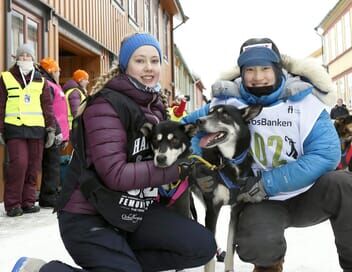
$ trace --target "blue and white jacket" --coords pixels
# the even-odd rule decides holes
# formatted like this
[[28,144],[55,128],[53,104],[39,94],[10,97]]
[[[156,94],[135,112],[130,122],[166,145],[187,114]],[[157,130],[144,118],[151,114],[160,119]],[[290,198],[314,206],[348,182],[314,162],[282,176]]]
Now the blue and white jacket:
[[[282,84],[275,92],[267,96],[257,97],[250,94],[243,87],[238,67],[225,75],[212,86],[212,101],[182,119],[181,123],[194,123],[200,116],[205,116],[213,105],[220,104],[232,104],[240,108],[252,104],[260,104],[264,106],[262,113],[249,125],[252,132],[256,130],[255,126],[263,118],[282,116],[282,112],[275,112],[278,108],[285,106],[294,108],[296,113],[295,122],[298,127],[295,140],[297,151],[295,158],[286,158],[279,160],[286,163],[278,167],[271,165],[267,166],[262,164],[259,159],[253,166],[254,170],[261,172],[264,187],[270,199],[282,200],[290,198],[309,189],[320,176],[327,172],[335,169],[340,159],[341,154],[338,137],[329,115],[327,106],[324,110],[325,105],[333,105],[335,100],[332,82],[329,76],[324,69],[313,61],[308,59],[302,60],[296,60],[282,55],[284,67],[283,71],[284,77]],[[192,138],[192,147],[195,153],[201,154],[199,144],[200,134]],[[252,147],[252,153],[256,161],[255,155]]]

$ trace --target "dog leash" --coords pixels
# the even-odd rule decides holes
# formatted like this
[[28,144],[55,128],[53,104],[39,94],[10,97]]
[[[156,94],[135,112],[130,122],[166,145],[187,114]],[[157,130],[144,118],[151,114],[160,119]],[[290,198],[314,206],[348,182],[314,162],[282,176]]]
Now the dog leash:
[[[239,186],[233,183],[221,170],[221,168],[213,164],[212,164],[203,158],[197,155],[192,154],[187,158],[191,159],[195,159],[199,161],[205,165],[206,167],[212,171],[217,171],[220,177],[228,189],[237,189],[240,187]],[[242,162],[245,158],[247,154],[248,150],[248,149],[240,155],[240,159],[234,158],[236,159],[230,160],[231,163],[235,162],[238,164]]]
[[216,170],[217,170],[218,167],[216,165],[212,164],[200,156],[193,154],[189,156],[188,159],[195,159],[201,162],[208,168],[213,171]]

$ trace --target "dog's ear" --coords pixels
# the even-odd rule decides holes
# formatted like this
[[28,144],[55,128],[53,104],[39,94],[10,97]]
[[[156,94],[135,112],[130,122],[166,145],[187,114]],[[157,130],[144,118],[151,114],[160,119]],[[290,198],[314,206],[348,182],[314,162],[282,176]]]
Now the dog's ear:
[[198,127],[194,124],[180,124],[180,126],[186,133],[189,138],[193,137],[198,131]]
[[145,137],[149,137],[153,128],[153,124],[152,124],[148,122],[146,122],[146,124],[145,122],[141,128],[140,127],[140,132],[142,132],[142,133]]
[[251,105],[241,110],[242,118],[247,122],[252,119],[259,115],[263,107],[262,105]]

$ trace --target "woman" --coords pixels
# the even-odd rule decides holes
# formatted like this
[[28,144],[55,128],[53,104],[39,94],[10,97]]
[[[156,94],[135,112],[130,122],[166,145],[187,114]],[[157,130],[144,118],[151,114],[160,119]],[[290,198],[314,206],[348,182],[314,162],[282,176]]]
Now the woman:
[[35,205],[36,197],[36,181],[41,167],[44,142],[46,137],[45,149],[53,145],[55,137],[55,121],[49,87],[46,81],[34,67],[34,50],[32,45],[28,44],[23,44],[16,50],[16,64],[8,71],[1,73],[0,84],[0,145],[6,142],[8,153],[8,158],[9,162],[6,171],[6,176],[4,200],[5,208],[8,217],[20,216],[24,213],[32,213],[39,212],[40,207]]
[[[178,165],[173,165],[167,168],[156,168],[151,159],[149,145],[144,143],[145,139],[137,130],[127,131],[122,120],[122,116],[118,115],[113,106],[98,94],[110,89],[110,94],[116,92],[137,104],[147,121],[154,124],[164,119],[165,108],[161,101],[159,84],[162,56],[160,46],[153,36],[141,33],[129,36],[122,42],[119,59],[119,68],[115,68],[99,80],[92,93],[94,97],[83,111],[82,116],[84,127],[85,148],[88,165],[95,170],[103,184],[113,190],[136,196],[138,191],[138,202],[157,197],[155,187],[177,179],[179,175]],[[74,168],[77,164],[74,156],[63,188],[58,217],[61,235],[65,246],[75,262],[86,271],[124,271],[128,272],[155,271],[201,266],[210,260],[216,254],[216,244],[213,235],[202,226],[195,222],[178,215],[155,203],[150,204],[136,230],[131,232],[112,226],[102,217],[84,197],[80,190],[77,175],[82,165]],[[26,258],[18,260],[17,267],[24,267],[37,263],[40,272],[71,271],[82,271],[56,261],[43,265],[39,260]],[[71,193],[68,186],[75,185]],[[131,144],[130,137],[134,139]]]

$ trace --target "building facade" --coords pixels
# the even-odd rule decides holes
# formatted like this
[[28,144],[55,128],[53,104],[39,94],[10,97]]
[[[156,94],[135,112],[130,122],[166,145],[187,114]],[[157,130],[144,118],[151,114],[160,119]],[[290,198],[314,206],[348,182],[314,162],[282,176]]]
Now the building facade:
[[[162,62],[162,71],[161,86],[174,95],[174,56],[173,45],[174,41],[173,32],[176,24],[183,23],[185,19],[182,8],[178,0],[30,0],[0,0],[0,13],[3,18],[0,22],[0,35],[2,39],[0,46],[0,72],[9,69],[15,61],[16,49],[23,43],[32,43],[35,49],[35,56],[37,62],[44,57],[51,57],[58,61],[61,71],[60,84],[66,83],[76,69],[84,69],[90,74],[89,90],[94,84],[96,78],[108,71],[112,64],[117,58],[121,40],[127,35],[137,32],[148,32],[152,34],[160,41],[163,53]],[[0,167],[0,201],[2,200],[3,190],[3,167]],[[0,165],[4,164],[4,148],[3,145],[0,149]]]
[[352,0],[340,0],[330,11],[316,28],[317,33],[322,37],[322,48],[323,64],[327,69],[332,79],[336,86],[337,96],[338,98],[342,98],[349,109],[352,109],[352,98],[351,100],[352,92]]
[[187,95],[190,97],[190,101],[187,104],[187,111],[191,112],[197,109],[203,105],[205,101],[203,96],[203,92],[205,88],[200,78],[193,74],[182,55],[179,49],[176,44],[174,44],[175,72],[175,95]]

